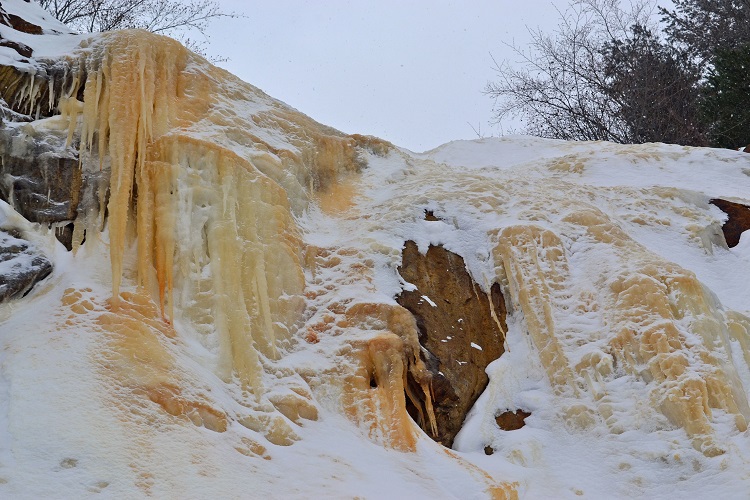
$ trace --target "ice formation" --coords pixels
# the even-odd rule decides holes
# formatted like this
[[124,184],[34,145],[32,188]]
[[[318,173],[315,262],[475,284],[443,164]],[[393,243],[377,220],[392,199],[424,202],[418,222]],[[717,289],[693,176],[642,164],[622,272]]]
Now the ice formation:
[[[76,47],[45,58],[42,44],[27,40],[38,54],[39,67],[16,61],[27,74],[5,90],[9,106],[33,122],[6,124],[40,141],[49,134],[66,136],[84,174],[102,174],[106,184],[88,191],[73,221],[73,252],[66,252],[45,228],[13,218],[53,262],[56,270],[26,297],[0,308],[0,451],[0,493],[14,496],[103,493],[113,496],[243,496],[250,487],[256,496],[415,496],[485,498],[715,494],[738,497],[748,490],[750,363],[750,249],[745,238],[729,250],[719,228],[725,215],[708,201],[719,197],[750,204],[750,154],[659,145],[572,144],[522,137],[453,143],[419,155],[370,137],[344,134],[318,123],[212,65],[170,39],[136,30],[75,38]],[[415,318],[394,300],[402,291],[416,288],[397,273],[407,240],[423,253],[437,245],[461,257],[473,281],[471,293],[491,304],[492,287],[499,287],[506,302],[502,356],[487,367],[489,384],[469,414],[451,450],[432,441],[423,430],[436,436],[435,394]],[[526,420],[522,429],[501,430],[495,417],[515,412]],[[407,412],[407,400],[415,408],[421,428]]]
[[[218,371],[227,382],[234,374],[258,396],[263,393],[256,349],[270,359],[278,359],[280,347],[302,316],[304,279],[301,261],[303,249],[287,193],[293,192],[297,211],[303,210],[313,188],[331,181],[338,171],[357,170],[351,138],[326,134],[322,127],[312,127],[268,99],[243,124],[236,113],[222,106],[222,72],[205,64],[178,43],[143,32],[106,34],[70,64],[72,73],[80,75],[60,101],[61,119],[70,121],[71,139],[80,121],[80,154],[86,161],[111,168],[107,220],[112,275],[113,307],[117,308],[125,251],[130,239],[137,241],[137,286],[154,293],[166,321],[173,320],[175,304],[195,328],[216,327],[220,356]],[[278,144],[283,138],[255,137],[256,121],[267,121],[277,134],[292,138],[289,144]],[[79,244],[84,230],[93,231],[97,222],[90,217],[76,222],[74,246]],[[83,102],[75,100],[83,87]],[[251,95],[242,98],[255,105]]]

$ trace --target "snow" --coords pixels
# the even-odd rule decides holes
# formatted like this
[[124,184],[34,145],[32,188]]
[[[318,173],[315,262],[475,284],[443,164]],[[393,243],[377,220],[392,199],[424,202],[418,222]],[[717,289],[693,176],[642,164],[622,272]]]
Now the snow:
[[[0,410],[0,476],[7,481],[2,487],[10,496],[76,495],[99,490],[111,497],[132,495],[132,478],[120,449],[144,449],[136,454],[156,478],[149,491],[155,496],[176,495],[192,498],[219,493],[230,496],[251,487],[256,495],[399,497],[483,497],[473,477],[441,454],[427,438],[421,438],[416,456],[391,451],[371,442],[352,423],[338,414],[335,393],[328,402],[322,391],[315,392],[322,411],[319,420],[295,429],[301,439],[289,448],[267,446],[271,460],[252,459],[237,453],[220,434],[167,422],[141,442],[130,444],[101,401],[87,396],[97,392],[95,379],[81,374],[96,372],[91,365],[99,342],[86,330],[74,329],[56,333],[58,319],[38,312],[55,310],[65,287],[91,288],[100,302],[107,297],[108,263],[90,241],[73,260],[59,250],[56,259],[71,261],[57,272],[48,289],[3,309],[1,390],[6,396]],[[566,426],[558,415],[556,397],[525,331],[523,317],[517,312],[509,317],[508,352],[488,368],[491,383],[473,410],[455,444],[458,454],[499,480],[520,482],[521,497],[629,497],[636,494],[654,497],[743,496],[747,486],[748,435],[727,431],[726,438],[732,443],[726,455],[710,459],[693,449],[682,429],[674,428],[645,405],[625,411],[627,432],[612,435],[600,424],[584,432]],[[361,199],[344,218],[323,214],[313,204],[300,221],[308,240],[358,248],[375,259],[378,300],[389,301],[403,286],[394,270],[404,238],[413,238],[423,246],[440,243],[462,253],[479,284],[492,275],[491,244],[485,229],[515,218],[509,210],[520,200],[503,195],[504,212],[488,212],[454,195],[471,183],[461,166],[438,165],[396,152],[384,158],[370,157],[370,167],[362,174]],[[672,220],[672,226],[624,225],[639,242],[707,278],[722,304],[748,304],[750,275],[747,233],[735,250],[714,247],[712,255],[685,234],[684,222],[667,206],[655,209],[654,217]],[[539,163],[524,159],[521,172],[483,168],[482,181],[498,185],[528,176],[566,148],[558,142],[523,138],[518,145],[504,138],[493,147],[519,159],[533,142]],[[640,167],[629,159],[611,155],[611,145],[589,145],[587,153],[599,163],[614,162],[607,185],[624,187],[636,177],[639,185],[664,185],[679,176],[666,169],[641,169],[638,177],[627,170]],[[707,196],[741,190],[749,160],[738,154],[720,153],[729,159],[703,166],[702,192]],[[309,370],[327,367],[337,339],[328,339],[290,354],[283,364]],[[222,383],[200,367],[203,347],[183,339],[177,346],[182,359],[214,394],[225,394]],[[533,413],[521,431],[497,431],[490,418],[499,410],[522,408]],[[439,232],[421,217],[424,204],[448,221]],[[336,292],[340,298],[370,295],[357,282],[345,284]],[[623,401],[642,398],[644,384],[632,383],[622,387]],[[617,197],[606,192],[594,203],[611,212]],[[361,208],[380,214],[365,221],[351,215]],[[593,322],[578,325],[582,335],[603,325]],[[333,267],[317,277],[323,283],[335,280]],[[716,156],[716,151],[690,151],[692,158]],[[680,148],[660,145],[658,154],[670,155]],[[707,221],[721,216],[707,207],[702,211]],[[203,450],[197,466],[189,463],[195,449]],[[492,456],[485,456],[482,449],[489,444],[497,449]],[[597,168],[593,181],[602,183],[605,175]],[[747,385],[750,375],[746,368],[740,375]],[[593,251],[572,246],[573,254]],[[473,143],[461,143],[461,150],[470,151]],[[458,165],[470,163],[454,156]],[[232,427],[231,434],[247,432]],[[713,169],[727,175],[712,176]],[[487,139],[476,145],[485,149]]]
[[424,295],[423,295],[420,297],[430,304],[431,307],[437,307],[437,304],[428,297]]
[[[750,154],[657,144],[626,146],[604,143],[570,143],[526,137],[456,141],[419,155],[395,147],[369,148],[300,114],[171,44],[148,61],[167,72],[179,59],[183,73],[169,74],[111,138],[110,154],[133,132],[127,151],[146,148],[134,138],[160,143],[135,173],[140,202],[153,194],[153,206],[143,205],[134,223],[129,187],[112,184],[120,224],[99,232],[96,220],[87,221],[86,242],[74,256],[56,243],[50,231],[29,223],[2,204],[3,224],[19,228],[55,263],[54,273],[22,300],[0,305],[0,497],[53,497],[240,497],[487,498],[494,488],[514,484],[522,498],[745,497],[750,485],[750,436],[742,420],[749,418],[750,346],[750,236],[745,232],[737,248],[727,249],[718,230],[725,216],[707,201],[716,196],[750,204]],[[421,252],[436,244],[462,256],[470,274],[484,292],[499,282],[508,305],[506,353],[487,368],[490,382],[467,418],[451,452],[434,443],[406,417],[403,402],[404,361],[418,334],[411,323],[398,321],[397,293],[414,288],[397,273],[405,240],[415,240]],[[133,57],[149,52],[142,34],[99,37],[87,50],[94,66],[99,43],[126,44]],[[119,87],[103,110],[88,109],[82,121],[91,133],[131,92]],[[138,112],[174,104],[169,119],[184,125],[173,131],[165,121],[144,132]],[[532,413],[521,430],[503,431],[495,424],[495,414],[519,409]],[[179,75],[189,102],[170,100]],[[708,383],[706,406],[690,390]],[[134,162],[114,157],[118,175]],[[113,281],[125,295],[112,301]],[[158,180],[166,165],[175,176]],[[79,122],[77,113],[58,118]],[[423,220],[429,210],[440,220]]]
[[[52,17],[34,1],[13,0],[3,2],[2,7],[9,14],[15,15],[29,22],[42,28],[44,35],[37,35],[21,32],[7,26],[0,25],[0,37],[22,43],[33,49],[33,57],[37,59],[52,58],[70,53],[85,40],[90,39],[91,35],[79,35],[72,32],[69,28]],[[28,69],[35,68],[35,61],[23,58],[13,49],[6,47],[0,47],[0,62],[4,65],[9,65]]]
[[[601,143],[569,143],[526,137],[454,142],[421,156],[398,151],[385,158],[371,157],[360,188],[360,204],[368,219],[356,218],[357,205],[343,218],[327,218],[312,210],[303,221],[307,235],[337,235],[342,245],[386,246],[377,252],[380,267],[377,290],[393,297],[402,285],[393,272],[403,240],[414,239],[423,251],[430,244],[441,244],[465,257],[472,275],[481,286],[495,278],[491,230],[518,222],[533,200],[525,199],[534,189],[545,190],[549,210],[568,198],[580,198],[617,219],[619,228],[654,254],[693,270],[725,307],[747,312],[750,277],[745,240],[731,251],[700,239],[692,226],[697,216],[703,228],[719,223],[724,216],[706,202],[716,195],[748,202],[750,157],[734,152],[655,145],[632,147]],[[523,315],[516,308],[510,311],[507,353],[488,368],[490,384],[467,420],[454,448],[493,476],[521,483],[521,497],[536,498],[554,497],[627,498],[636,494],[657,498],[717,495],[740,499],[747,487],[748,434],[728,428],[717,410],[714,417],[731,450],[719,457],[706,457],[694,449],[686,435],[649,405],[647,384],[624,376],[610,386],[612,405],[624,432],[612,434],[601,421],[584,430],[565,423],[560,406],[567,403],[555,395],[537,352],[529,340]],[[596,289],[598,276],[622,271],[606,267],[609,257],[584,240],[563,242],[570,253],[572,277],[566,307],[575,308],[577,296]],[[592,338],[607,325],[591,312],[568,318],[571,343]],[[496,429],[493,419],[495,413],[522,408],[533,413],[522,430],[507,432]],[[748,380],[747,363],[734,348],[735,364],[742,379]],[[593,340],[578,353],[579,359],[603,346],[601,340]],[[442,221],[422,221],[424,209],[433,211]],[[483,454],[488,443],[497,449],[491,457]],[[550,228],[554,222],[539,218],[538,223]],[[677,191],[661,192],[658,187],[675,186]],[[577,191],[576,186],[593,187],[592,191]]]
[[44,34],[57,34],[64,33],[69,34],[73,32],[64,24],[60,22],[43,9],[36,1],[24,1],[13,0],[3,2],[3,8],[8,14],[17,16],[32,24],[42,27]]

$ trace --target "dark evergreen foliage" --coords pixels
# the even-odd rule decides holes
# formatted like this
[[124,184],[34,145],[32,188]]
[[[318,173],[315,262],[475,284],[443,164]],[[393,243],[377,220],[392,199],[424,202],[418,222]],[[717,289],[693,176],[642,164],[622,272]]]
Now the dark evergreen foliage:
[[629,129],[628,143],[656,142],[675,143],[698,146],[707,144],[696,104],[700,95],[698,87],[699,72],[686,53],[663,43],[647,28],[637,24],[632,26],[629,38],[605,44],[604,73],[606,77],[605,91],[619,103],[617,113]]
[[712,60],[713,64],[709,71],[703,91],[704,96],[701,107],[705,121],[710,124],[708,133],[711,144],[716,147],[737,148],[747,146],[750,141],[750,45],[736,49],[717,51]]
[[656,29],[647,2],[635,3],[630,10],[623,10],[616,0],[579,0],[565,12],[557,30],[552,36],[534,31],[530,50],[515,49],[522,58],[520,69],[506,64],[498,67],[499,80],[488,84],[485,91],[496,99],[496,116],[519,115],[525,120],[527,133],[546,137],[573,140],[606,140],[623,143],[667,142],[698,146],[706,144],[704,129],[698,118],[699,70],[686,51],[671,46],[655,34]]
[[693,56],[701,65],[709,67],[716,52],[720,50],[733,50],[750,44],[750,0],[673,0],[674,9],[660,8],[667,38],[673,43],[679,44]]
[[633,0],[628,11],[619,0],[573,0],[571,7],[563,13],[558,29],[552,35],[532,31],[532,41],[528,49],[513,47],[521,58],[520,67],[505,63],[496,66],[500,79],[487,85],[486,93],[495,98],[496,119],[509,115],[520,116],[526,123],[525,132],[545,137],[573,140],[607,140],[624,143],[665,142],[697,146],[708,145],[734,148],[747,145],[750,141],[750,80],[750,0],[674,0],[672,9],[659,8],[662,26],[654,22],[654,0]]

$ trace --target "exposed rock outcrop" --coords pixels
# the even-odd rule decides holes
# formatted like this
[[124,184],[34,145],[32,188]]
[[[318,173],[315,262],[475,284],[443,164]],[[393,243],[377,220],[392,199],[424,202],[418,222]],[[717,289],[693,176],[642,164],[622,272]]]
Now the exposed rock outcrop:
[[404,291],[396,300],[416,317],[423,360],[432,376],[431,385],[437,429],[436,435],[424,422],[418,422],[435,440],[450,448],[467,414],[488,383],[485,371],[488,364],[503,354],[506,309],[503,296],[497,283],[492,286],[489,294],[484,292],[473,280],[467,271],[463,258],[439,246],[430,246],[425,255],[421,254],[415,242],[407,241],[403,253],[403,259],[399,272],[405,281],[414,285],[416,289]]
[[[532,413],[520,409],[515,411],[507,410],[495,416],[495,421],[498,427],[504,431],[512,431],[521,429],[526,425],[525,421]],[[484,449],[485,455],[494,455],[495,449],[489,445],[485,445]]]
[[0,302],[5,302],[12,299],[26,295],[37,283],[47,277],[52,271],[52,263],[30,243],[22,238],[20,234],[12,230],[0,231]]
[[0,129],[0,199],[8,203],[29,221],[57,227],[56,236],[67,248],[71,248],[73,235],[72,222],[76,220],[80,210],[97,210],[100,202],[100,194],[105,195],[108,182],[108,173],[93,169],[89,172],[80,167],[77,152],[66,145],[66,131],[30,124]]
[[728,215],[728,219],[722,226],[722,230],[728,247],[733,248],[738,244],[742,233],[750,228],[750,206],[717,198],[709,201],[714,205]]
[[[70,32],[33,4],[18,11],[20,3],[4,2],[0,7],[0,26],[4,26],[0,38],[0,47],[8,47],[16,52],[15,56],[5,53],[0,68],[0,116],[4,124],[0,128],[0,199],[7,202],[28,220],[55,228],[57,237],[68,249],[72,248],[73,230],[72,222],[77,218],[84,193],[95,194],[98,189],[98,180],[108,177],[98,172],[92,175],[98,179],[92,183],[79,162],[77,148],[67,120],[40,120],[60,113],[59,99],[72,84],[84,75],[72,68],[68,60],[53,61],[35,53],[36,40],[42,40],[45,35],[58,35]],[[29,21],[16,14],[22,12],[32,15]],[[98,200],[89,197],[89,205],[98,204]],[[45,22],[54,28],[39,26],[38,22]],[[77,100],[83,99],[81,93],[76,95]]]
[[[0,66],[0,114],[4,120],[19,121],[30,121],[35,118],[52,116],[59,113],[57,100],[80,79],[86,78],[69,65],[67,61],[48,56],[49,48],[55,46],[58,51],[61,45],[49,42],[56,36],[63,35],[57,40],[72,47],[83,40],[82,36],[76,35],[67,27],[53,18],[35,2],[5,2],[0,5],[0,46],[13,50],[4,52]],[[82,100],[82,95],[78,95],[78,100]]]
[[[0,24],[7,26],[17,31],[28,34],[37,35],[43,34],[43,29],[39,26],[24,19],[14,14],[8,13],[0,4]],[[0,36],[0,46],[10,48],[14,50],[21,56],[29,59],[33,53],[33,49],[27,45],[18,41],[11,40]]]
[[7,13],[5,9],[0,6],[0,24],[8,26],[18,31],[29,34],[38,35],[43,34],[43,28],[28,21],[14,14]]
[[521,429],[525,426],[525,419],[531,416],[531,413],[523,410],[512,411],[508,410],[496,416],[495,419],[497,424],[502,430],[509,431]]

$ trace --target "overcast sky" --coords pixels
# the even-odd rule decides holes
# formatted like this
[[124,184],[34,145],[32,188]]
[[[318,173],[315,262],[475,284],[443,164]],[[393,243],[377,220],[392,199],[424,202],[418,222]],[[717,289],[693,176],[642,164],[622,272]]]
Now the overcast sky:
[[[492,100],[481,93],[485,84],[494,77],[490,52],[499,59],[510,55],[502,41],[527,40],[526,26],[554,26],[557,15],[551,0],[446,1],[440,0],[352,0],[248,2],[244,0],[220,0],[221,9],[245,14],[245,18],[219,20],[212,25],[209,52],[230,58],[228,62],[219,64],[250,83],[321,122],[346,132],[375,135],[415,151],[428,150],[452,139],[477,138],[472,126],[485,135],[498,134],[498,129],[490,127]],[[558,5],[567,5],[565,0],[554,0]]]
[[245,0],[219,0],[222,10],[245,14],[244,18],[218,20],[211,26],[209,53],[229,58],[227,62],[219,64],[248,82],[325,124],[346,132],[374,135],[417,152],[427,150],[451,140],[478,137],[472,127],[486,136],[500,134],[500,128],[490,125],[492,100],[481,92],[487,82],[494,78],[490,53],[499,61],[514,55],[502,42],[525,44],[529,38],[526,26],[552,31],[559,17],[554,6],[564,9],[568,0],[502,0],[462,1],[434,0],[276,0],[272,2],[249,2]]

